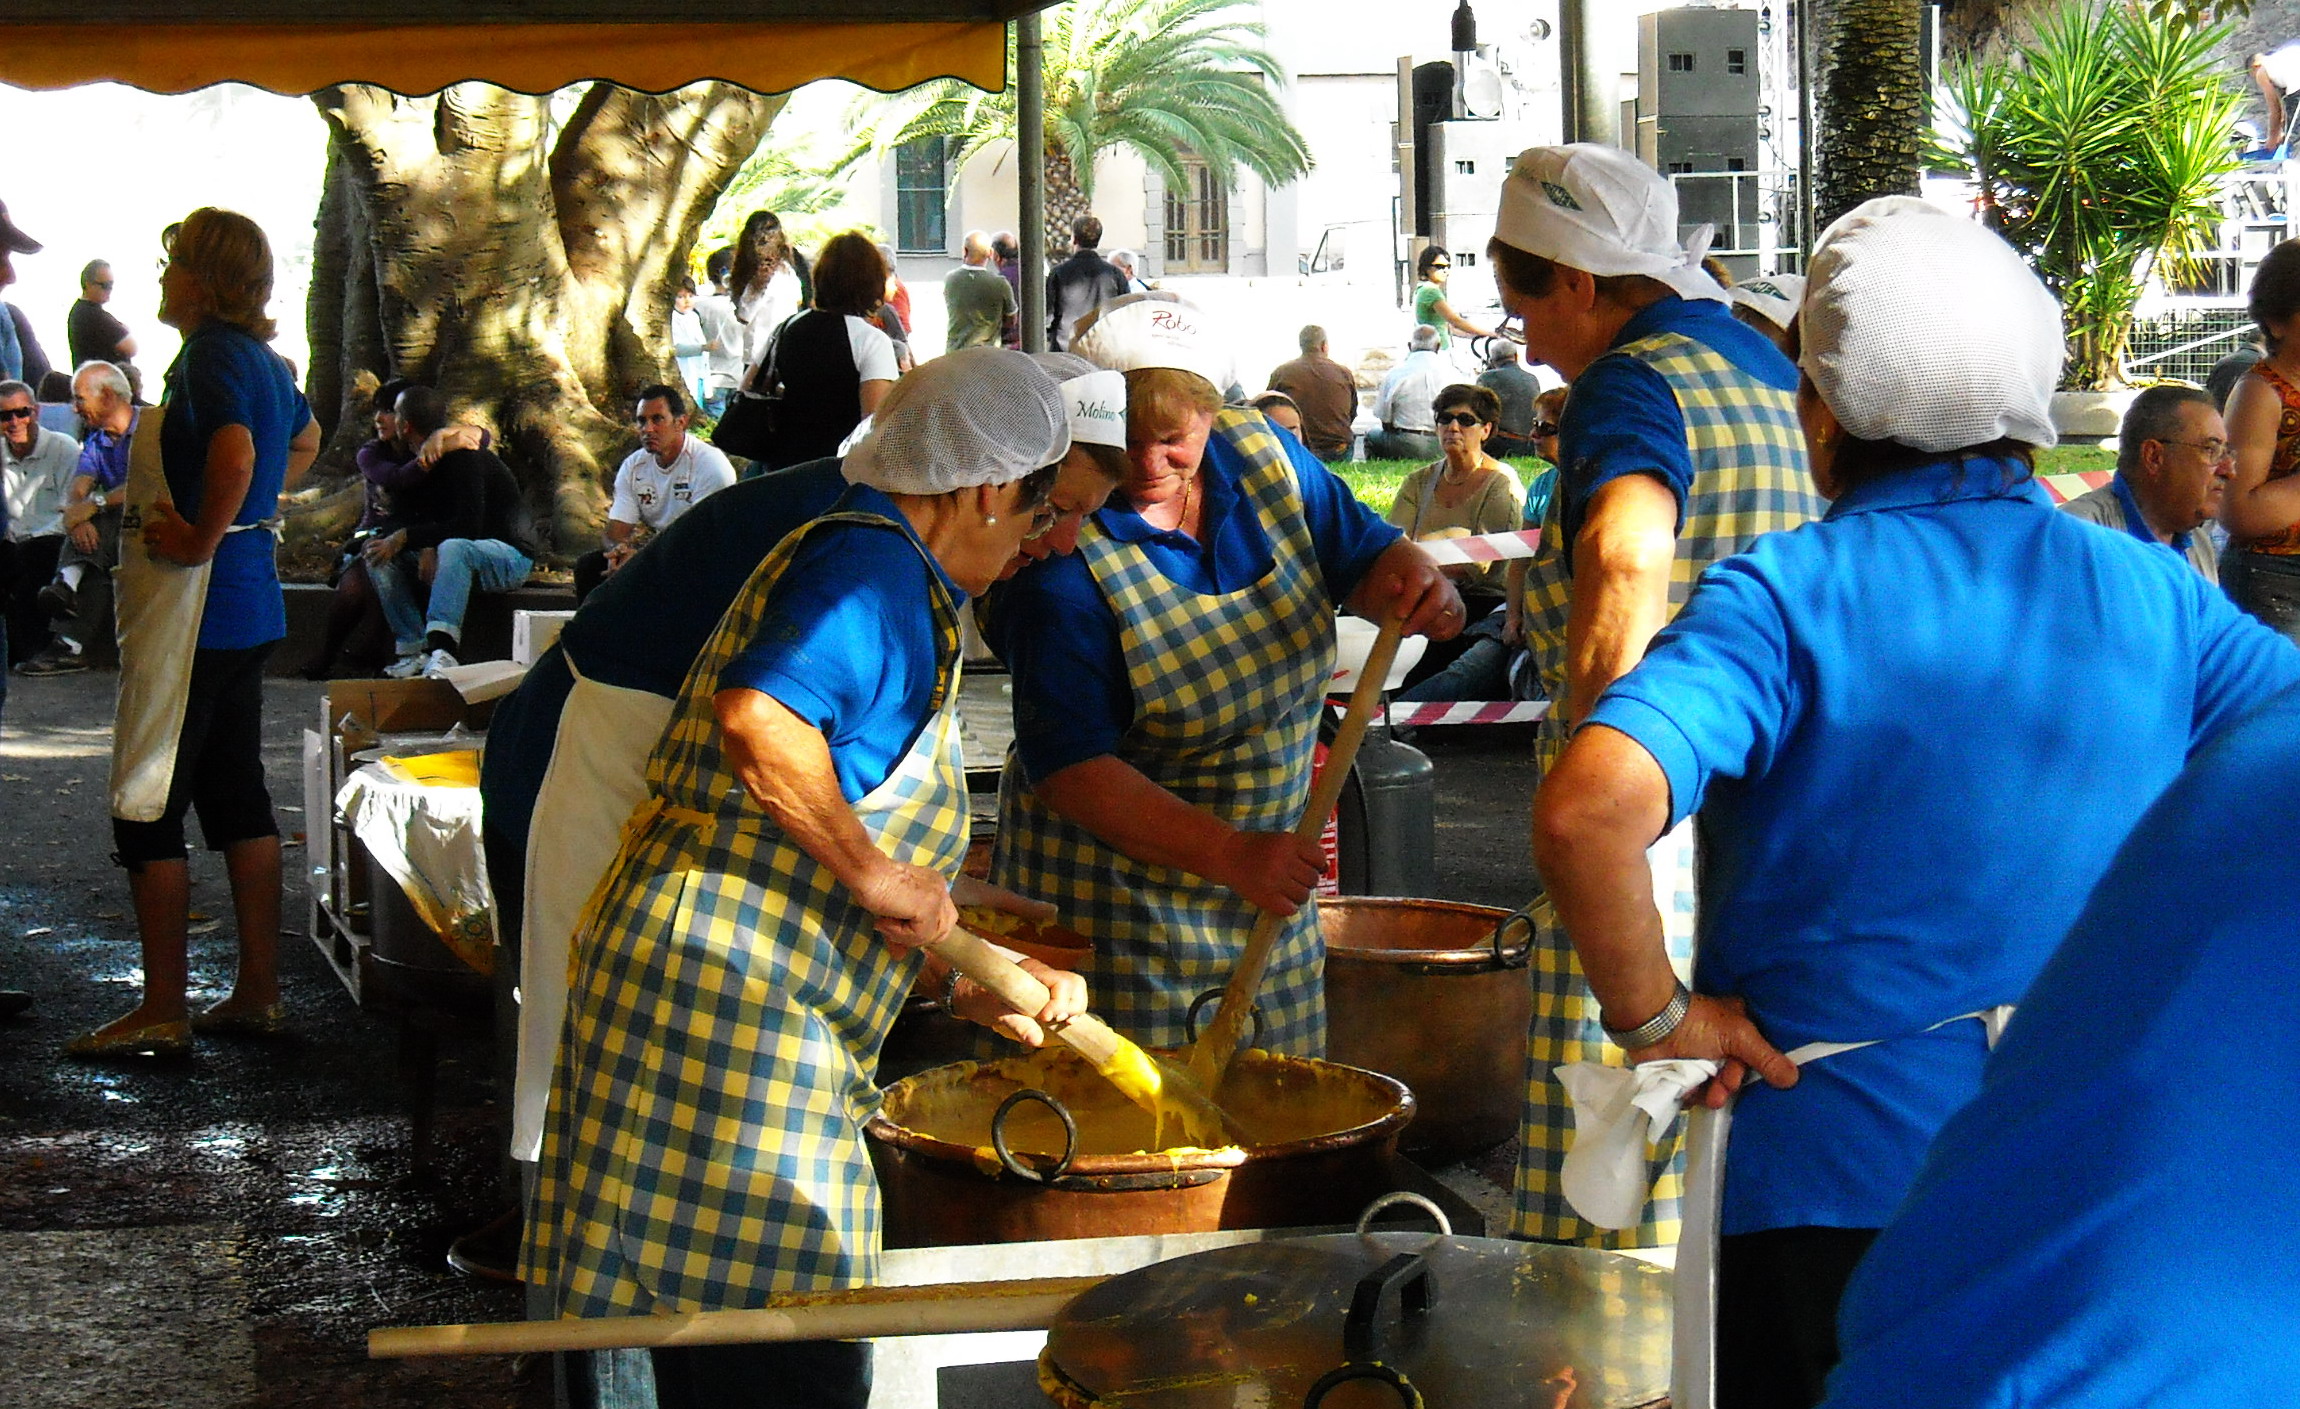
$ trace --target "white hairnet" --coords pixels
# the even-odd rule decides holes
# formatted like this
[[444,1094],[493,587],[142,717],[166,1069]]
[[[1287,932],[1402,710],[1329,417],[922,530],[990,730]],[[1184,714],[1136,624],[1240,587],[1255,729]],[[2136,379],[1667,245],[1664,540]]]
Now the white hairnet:
[[1750,309],[1778,328],[1786,330],[1796,316],[1806,288],[1806,278],[1795,274],[1775,274],[1755,277],[1735,284],[1727,291],[1731,303]]
[[1169,292],[1151,290],[1106,301],[1072,340],[1072,350],[1104,368],[1122,372],[1155,367],[1173,368],[1196,374],[1220,392],[1232,381],[1229,357],[1202,310]]
[[1872,199],[1844,215],[1824,232],[1813,257],[1801,312],[1801,366],[1847,433],[1864,440],[1892,440],[1929,453],[1960,449],[2007,437],[2041,447],[2056,443],[2049,402],[2060,375],[2065,349],[2060,306],[2009,245],[1977,223],[1913,197]]
[[1699,225],[1681,245],[1679,237],[1679,205],[1675,188],[1668,180],[1621,149],[1604,144],[1580,143],[1527,149],[1520,153],[1503,185],[1495,233],[1501,243],[1596,276],[1645,275],[1659,280],[1685,298],[1725,301],[1727,292],[1700,267],[1714,234],[1713,226]]
[[1071,439],[1059,384],[1026,355],[1002,348],[978,346],[926,361],[894,384],[874,414],[872,431],[842,460],[845,479],[890,493],[936,494],[963,487],[1011,482],[1066,456]]
[[1100,369],[1083,357],[1067,352],[1048,351],[1029,354],[1033,361],[1059,381],[1073,441],[1124,449],[1126,442],[1127,393],[1123,373]]

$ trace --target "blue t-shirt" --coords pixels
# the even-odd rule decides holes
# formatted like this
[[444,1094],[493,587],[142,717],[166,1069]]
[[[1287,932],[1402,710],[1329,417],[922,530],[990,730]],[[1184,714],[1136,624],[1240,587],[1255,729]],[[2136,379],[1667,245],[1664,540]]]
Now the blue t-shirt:
[[[1081,556],[1054,556],[1032,565],[993,592],[989,641],[1012,673],[1016,740],[1024,771],[1033,784],[1069,766],[1115,752],[1134,717],[1134,688],[1126,670],[1120,624]],[[1094,516],[1102,531],[1119,541],[1140,544],[1160,571],[1184,589],[1203,594],[1235,593],[1271,573],[1276,560],[1266,524],[1238,485],[1247,461],[1220,433],[1208,439],[1204,462],[1204,523],[1212,526],[1204,544],[1180,532],[1157,529],[1115,498]],[[1336,603],[1347,597],[1374,561],[1401,533],[1356,499],[1348,486],[1290,436],[1280,440],[1295,469],[1307,524],[1326,591]]]
[[742,481],[696,503],[596,589],[565,628],[560,641],[586,679],[675,698],[688,671],[730,605],[767,554],[791,532],[830,509],[849,489],[837,459],[825,459]]
[[1827,1409],[2003,1409],[2059,1404],[2094,1409],[2211,1409],[2290,1402],[2300,1381],[2300,1301],[2291,1287],[2300,1234],[2290,1212],[2300,1130],[2290,1115],[2300,1084],[2300,955],[2292,920],[2300,911],[2300,862],[2291,839],[2291,779],[2300,773],[2300,695],[2288,694],[2204,747],[2133,832],[2067,938],[2029,990],[1973,1101],[1940,1132],[1906,1202],[1862,1261],[1841,1305],[1842,1362],[1830,1380]]
[[1766,536],[1746,553],[1712,565],[1641,664],[1600,698],[1590,718],[1636,739],[1668,776],[1673,822],[1699,809],[1703,843],[1697,985],[1705,993],[1745,997],[1755,1021],[1782,1051],[1812,1041],[1893,1040],[1808,1064],[1794,1090],[1750,1086],[1738,1106],[1727,1178],[1724,1232],[1796,1226],[1880,1227],[1906,1192],[1927,1142],[1976,1089],[1985,1047],[1979,1023],[1960,1022],[1919,1037],[1928,1024],[2020,998],[2131,827],[2181,769],[2191,749],[2300,678],[2300,653],[2167,553],[2059,513],[2017,462],[1936,463],[1850,489],[1821,522]]
[[923,549],[894,504],[876,489],[856,485],[836,507],[887,516],[900,527],[829,524],[812,530],[773,589],[756,635],[720,672],[717,689],[752,689],[770,695],[826,735],[843,796],[856,803],[890,776],[930,718],[939,671],[937,626],[930,603],[937,583],[961,606],[967,598]]
[[[1694,473],[1683,414],[1666,378],[1632,357],[1605,355],[1592,362],[1574,382],[1559,428],[1559,495],[1565,559],[1570,567],[1572,542],[1581,529],[1590,500],[1603,485],[1626,474],[1651,474],[1671,489],[1679,505],[1679,529]],[[1727,305],[1711,300],[1688,300],[1672,294],[1633,315],[1611,344],[1615,349],[1661,333],[1677,333],[1712,350],[1744,374],[1768,386],[1793,393],[1799,382],[1797,369],[1766,336],[1733,317]]]
[[[291,441],[312,418],[285,362],[262,342],[236,326],[209,319],[188,335],[166,377],[166,414],[161,431],[162,469],[177,510],[186,520],[198,520],[210,440],[219,431],[233,424],[247,428],[255,449],[253,478],[233,523],[256,524],[276,516]],[[275,543],[271,532],[251,530],[226,533],[214,553],[198,644],[202,649],[242,649],[280,640],[286,633],[284,605],[274,563]]]
[[131,438],[142,413],[138,410],[133,413],[129,430],[117,436],[101,428],[91,430],[83,442],[74,475],[90,476],[97,490],[109,492],[125,484],[129,468],[128,458]]

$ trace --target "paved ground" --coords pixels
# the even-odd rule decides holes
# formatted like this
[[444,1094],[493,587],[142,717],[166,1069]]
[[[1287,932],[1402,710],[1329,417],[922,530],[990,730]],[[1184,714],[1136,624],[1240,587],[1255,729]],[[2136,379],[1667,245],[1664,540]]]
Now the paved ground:
[[[474,1027],[443,1032],[439,1136],[428,1168],[413,1168],[395,1069],[399,1036],[391,1020],[358,1011],[301,931],[305,905],[300,848],[291,847],[283,975],[291,1032],[279,1042],[203,1041],[190,1061],[87,1066],[57,1056],[65,1039],[132,1006],[141,971],[122,876],[111,864],[105,795],[114,676],[96,673],[45,680],[10,679],[0,741],[0,986],[33,989],[39,1002],[28,1017],[0,1024],[0,1295],[0,1409],[334,1409],[367,1405],[514,1409],[549,1402],[534,1366],[500,1359],[381,1363],[364,1359],[364,1333],[371,1325],[507,1319],[518,1315],[515,1293],[448,1270],[446,1245],[504,1207],[485,1035]],[[1505,906],[1525,893],[1526,738],[1520,729],[1425,732],[1416,742],[1438,765],[1440,895]],[[267,685],[266,752],[285,832],[301,833],[298,733],[316,718],[319,686],[273,680]],[[221,868],[202,855],[194,860],[194,1003],[221,995],[233,954]],[[1474,1169],[1450,1172],[1458,1188],[1492,1193]]]

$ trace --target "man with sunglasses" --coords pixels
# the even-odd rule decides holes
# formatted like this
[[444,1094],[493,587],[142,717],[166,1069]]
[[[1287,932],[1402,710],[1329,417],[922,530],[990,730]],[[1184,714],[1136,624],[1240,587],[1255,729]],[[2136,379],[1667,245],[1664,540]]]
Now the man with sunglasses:
[[137,375],[129,368],[138,346],[125,325],[108,310],[115,282],[111,266],[104,260],[94,260],[84,267],[81,277],[81,295],[67,314],[67,340],[74,369],[93,361],[109,362],[132,379]]
[[2128,409],[2120,429],[2117,473],[2111,483],[2068,502],[2063,509],[2082,518],[2176,552],[2207,581],[2218,583],[2218,553],[2210,535],[2200,530],[2217,516],[2234,464],[2223,419],[2208,393],[2183,386],[2165,385],[2145,389]]
[[72,437],[41,427],[33,388],[21,381],[0,381],[0,475],[4,475],[8,516],[7,545],[11,566],[7,584],[8,637],[12,664],[32,660],[49,642],[47,615],[36,599],[37,592],[54,577],[65,541],[63,514],[68,491],[79,457],[79,445]]

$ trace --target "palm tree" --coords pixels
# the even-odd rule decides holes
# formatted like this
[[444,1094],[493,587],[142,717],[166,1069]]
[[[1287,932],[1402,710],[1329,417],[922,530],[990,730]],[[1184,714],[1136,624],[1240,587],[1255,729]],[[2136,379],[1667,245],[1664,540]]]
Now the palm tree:
[[1979,62],[1957,70],[1948,84],[1956,113],[1935,136],[1941,155],[1973,172],[1984,217],[2029,258],[2062,303],[2070,345],[2064,383],[2076,389],[2100,389],[2117,382],[2138,296],[2159,264],[2181,266],[2218,240],[2220,180],[2239,164],[2228,137],[2239,99],[2216,53],[2227,29],[2199,24],[2192,12],[2167,22],[2110,0],[2069,0],[2037,23],[2034,39],[2009,60]]
[[1919,0],[1829,0],[1825,7],[1808,7],[1821,48],[1816,65],[1814,103],[1814,235],[1838,216],[1872,197],[1919,191],[1919,160],[1930,115],[1920,51],[1921,20]]
[[[1243,167],[1274,187],[1305,174],[1312,162],[1304,139],[1287,119],[1274,94],[1287,75],[1265,47],[1266,30],[1249,0],[1079,0],[1047,11],[1043,23],[1048,247],[1064,247],[1072,221],[1089,211],[1096,156],[1115,147],[1133,150],[1177,192],[1190,188],[1185,161],[1202,161],[1229,184]],[[1016,135],[1015,88],[989,93],[946,78],[890,95],[861,98],[849,118],[858,140],[841,167],[910,142],[938,136],[950,139],[953,165]]]

